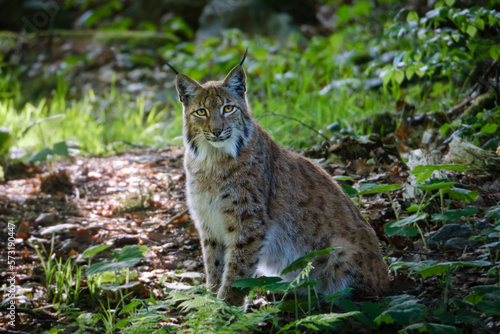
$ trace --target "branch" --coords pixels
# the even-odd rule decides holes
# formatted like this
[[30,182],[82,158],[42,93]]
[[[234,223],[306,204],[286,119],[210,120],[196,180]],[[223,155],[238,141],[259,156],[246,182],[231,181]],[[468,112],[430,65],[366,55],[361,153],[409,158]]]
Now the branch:
[[271,112],[272,113],[266,113],[258,117],[259,118],[263,118],[269,116],[273,116],[280,117],[298,122],[299,123],[305,127],[313,131],[324,138],[328,141],[330,141],[330,139],[319,131],[301,121],[300,120],[290,116],[286,115],[279,114]]

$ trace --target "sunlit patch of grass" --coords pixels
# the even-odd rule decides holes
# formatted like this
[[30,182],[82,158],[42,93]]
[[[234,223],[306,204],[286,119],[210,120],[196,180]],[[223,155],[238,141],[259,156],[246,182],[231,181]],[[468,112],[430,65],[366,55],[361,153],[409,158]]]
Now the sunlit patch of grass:
[[[248,98],[254,114],[258,120],[274,139],[283,145],[294,148],[307,148],[332,136],[326,129],[329,124],[339,122],[352,133],[367,134],[369,127],[361,126],[360,121],[370,115],[383,112],[395,112],[395,100],[386,88],[364,88],[365,79],[378,79],[377,69],[384,64],[359,63],[359,55],[367,57],[367,48],[379,48],[378,41],[368,34],[362,34],[354,28],[340,30],[330,37],[315,37],[306,43],[293,36],[286,47],[262,37],[246,42],[237,32],[228,32],[220,39],[209,40],[193,55],[195,49],[192,43],[166,47],[158,50],[159,54],[177,67],[179,71],[200,81],[219,80],[238,62],[245,48],[249,47],[249,56],[244,65],[248,76]],[[176,99],[169,97],[166,102],[151,107],[146,94],[135,98],[111,84],[108,90],[97,94],[91,90],[79,99],[68,99],[68,86],[62,75],[57,79],[57,88],[51,96],[40,101],[18,106],[20,84],[0,85],[0,125],[12,131],[14,140],[9,145],[27,149],[26,155],[63,140],[78,142],[82,154],[101,154],[114,153],[131,147],[181,145],[182,107]],[[433,84],[422,84],[406,90],[404,98],[407,102],[416,105],[419,111],[438,110],[452,104],[457,96],[433,98]],[[61,116],[40,123],[27,130],[33,122],[57,115]],[[392,47],[389,42],[380,47],[379,54]],[[459,91],[450,87],[449,92]],[[357,57],[348,56],[353,52]]]

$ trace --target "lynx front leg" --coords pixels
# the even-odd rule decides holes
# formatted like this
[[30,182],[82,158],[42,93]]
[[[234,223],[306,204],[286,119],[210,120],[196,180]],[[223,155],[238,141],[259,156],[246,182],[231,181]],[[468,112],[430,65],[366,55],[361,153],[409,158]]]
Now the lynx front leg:
[[224,267],[224,258],[225,248],[223,244],[213,239],[205,238],[202,244],[204,264],[207,276],[207,283],[214,286],[213,291],[218,291],[221,285]]
[[226,251],[224,272],[221,285],[217,297],[221,299],[225,299],[228,304],[233,305],[242,305],[244,300],[244,295],[240,289],[232,288],[232,285],[235,280],[254,277],[259,260],[261,248],[264,246],[265,230],[254,231],[249,235],[245,235],[241,233],[236,242],[229,246]]

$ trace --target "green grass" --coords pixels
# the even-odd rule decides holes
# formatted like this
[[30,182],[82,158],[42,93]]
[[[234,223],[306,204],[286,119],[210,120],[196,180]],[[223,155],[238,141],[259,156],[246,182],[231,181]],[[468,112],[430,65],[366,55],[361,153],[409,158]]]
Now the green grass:
[[[377,46],[378,39],[366,34],[359,34],[356,27],[350,26],[329,37],[316,37],[307,43],[294,37],[283,47],[268,39],[260,38],[247,42],[232,42],[241,37],[235,32],[229,32],[221,39],[210,40],[193,56],[194,45],[190,43],[166,46],[156,52],[184,73],[200,81],[221,80],[232,67],[237,64],[246,47],[251,51],[245,65],[248,75],[249,101],[254,114],[263,126],[280,144],[295,148],[307,148],[323,140],[316,131],[323,131],[325,137],[332,137],[325,127],[334,122],[340,122],[342,127],[358,129],[360,119],[379,112],[395,111],[395,101],[388,90],[381,86],[377,89],[367,90],[360,84],[353,86],[346,84],[324,90],[333,80],[378,78],[376,69],[384,65],[373,62],[359,63],[359,56],[368,49]],[[0,84],[0,119],[4,120],[1,125],[11,131],[14,139],[9,145],[27,149],[27,154],[63,140],[77,142],[82,154],[103,154],[116,152],[128,147],[145,145],[159,147],[180,143],[182,105],[176,100],[174,91],[170,92],[166,103],[156,105],[146,113],[147,97],[133,97],[117,89],[113,83],[106,91],[95,94],[91,89],[81,97],[69,98],[67,82],[62,72],[57,79],[57,87],[50,96],[21,105],[22,85],[15,75],[4,70],[0,74],[0,83],[13,82],[11,85]],[[423,84],[407,92],[405,98],[417,105],[419,111],[437,110],[443,107],[427,96],[432,90],[432,85]],[[381,53],[396,47],[386,44],[376,52]],[[41,122],[30,128],[33,123],[57,115],[58,117]],[[450,105],[456,96],[451,99],[443,100]],[[449,92],[456,91],[456,87],[449,87]]]

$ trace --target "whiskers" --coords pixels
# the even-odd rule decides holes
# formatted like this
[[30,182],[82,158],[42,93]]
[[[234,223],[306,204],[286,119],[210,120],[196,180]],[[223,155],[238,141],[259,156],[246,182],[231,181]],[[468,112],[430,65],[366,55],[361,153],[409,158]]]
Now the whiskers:
[[[250,141],[253,134],[253,126],[249,121],[249,124],[241,124],[241,126],[236,128],[230,129],[225,133],[220,134],[228,139],[214,141],[209,139],[217,138],[208,132],[198,133],[195,137],[185,136],[185,145],[188,152],[193,160],[205,162],[208,166],[216,162],[225,159],[228,155],[236,159],[243,149],[245,149]],[[207,138],[208,134],[212,136]]]

